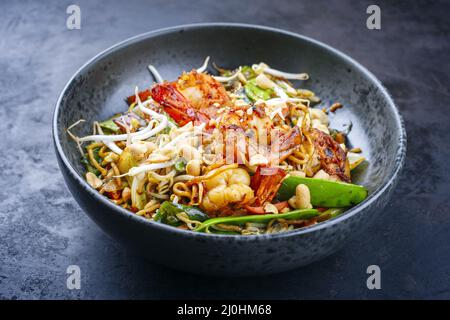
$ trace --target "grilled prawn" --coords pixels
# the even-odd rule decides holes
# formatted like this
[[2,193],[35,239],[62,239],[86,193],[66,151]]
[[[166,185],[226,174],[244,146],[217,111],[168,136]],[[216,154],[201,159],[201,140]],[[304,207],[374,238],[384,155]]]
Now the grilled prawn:
[[169,115],[181,126],[191,121],[195,124],[206,123],[217,116],[218,107],[226,104],[229,100],[228,94],[222,84],[209,75],[192,70],[191,72],[182,74],[177,81],[157,84],[151,89],[150,93],[153,99],[160,104]]
[[350,182],[350,170],[349,163],[347,158],[346,153],[336,141],[329,135],[317,129],[312,129],[311,137],[314,143],[315,151],[313,156],[320,162],[320,167],[330,175],[338,177],[340,181],[341,180],[345,182]]

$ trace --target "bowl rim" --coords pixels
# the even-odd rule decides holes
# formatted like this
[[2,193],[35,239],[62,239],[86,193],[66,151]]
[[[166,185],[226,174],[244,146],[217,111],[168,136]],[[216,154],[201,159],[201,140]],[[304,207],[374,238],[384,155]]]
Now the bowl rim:
[[[138,223],[146,224],[150,228],[158,228],[162,230],[178,234],[179,236],[209,238],[222,238],[233,239],[237,241],[257,241],[268,238],[293,237],[317,231],[345,221],[368,207],[380,197],[390,186],[396,182],[405,162],[407,140],[404,122],[391,96],[381,82],[367,69],[358,62],[342,52],[322,42],[297,33],[272,27],[252,24],[220,22],[206,22],[180,25],[158,29],[133,36],[117,43],[100,52],[85,63],[73,74],[64,87],[59,96],[54,110],[52,124],[52,135],[55,148],[58,156],[70,175],[88,192],[96,199],[115,212]],[[345,61],[357,69],[375,84],[387,101],[388,106],[392,109],[399,132],[398,146],[394,168],[388,181],[381,185],[362,202],[336,217],[318,224],[281,233],[254,235],[231,235],[203,233],[180,229],[153,221],[137,215],[113,203],[93,189],[74,168],[64,153],[58,134],[58,120],[61,104],[69,88],[75,79],[91,65],[113,52],[144,40],[163,35],[188,30],[218,28],[231,28],[252,30],[276,33],[294,38],[315,45]]]

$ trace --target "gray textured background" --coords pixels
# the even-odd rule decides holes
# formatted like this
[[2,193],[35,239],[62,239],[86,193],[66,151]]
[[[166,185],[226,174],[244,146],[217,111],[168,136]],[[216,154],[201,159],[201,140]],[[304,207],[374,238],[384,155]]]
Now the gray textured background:
[[[450,158],[449,114],[450,96],[449,83],[450,25],[448,15],[450,8],[448,1],[347,1],[170,1],[98,1],[0,1],[0,84],[0,175],[2,186],[0,190],[0,298],[38,299],[71,298],[402,298],[450,298],[450,175],[447,163]],[[263,278],[229,279],[199,277],[171,270],[151,264],[122,250],[99,229],[80,209],[65,186],[57,165],[51,140],[51,117],[58,94],[73,73],[88,59],[100,51],[128,37],[157,28],[188,23],[214,21],[245,22],[279,27],[315,38],[345,52],[366,66],[387,86],[398,105],[405,120],[409,139],[406,168],[393,199],[387,208],[389,212],[372,227],[366,235],[352,241],[346,248],[326,259],[299,270]],[[80,5],[82,13],[82,29],[70,31],[65,28],[66,8],[71,2]],[[382,9],[382,30],[370,31],[365,27],[366,7],[374,2]],[[380,265],[382,272],[382,290],[369,291],[366,287],[366,267],[372,264]],[[72,264],[80,265],[82,274],[82,289],[71,291],[66,289],[66,267]]]

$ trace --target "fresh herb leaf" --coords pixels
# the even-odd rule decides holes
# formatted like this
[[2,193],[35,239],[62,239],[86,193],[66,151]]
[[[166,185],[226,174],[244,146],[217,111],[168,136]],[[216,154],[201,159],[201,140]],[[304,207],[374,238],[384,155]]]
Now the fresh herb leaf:
[[255,78],[257,75],[254,70],[253,70],[251,66],[246,66],[246,65],[241,67],[241,72],[247,80],[249,80]]
[[115,122],[111,119],[104,121],[99,123],[100,127],[103,129],[107,130],[107,132],[109,132],[116,133],[120,131],[120,129]]
[[98,148],[94,148],[93,151],[94,157],[95,159],[99,164],[103,162],[103,160],[99,155],[100,147],[96,147]]
[[196,207],[173,203],[168,201],[164,201],[161,205],[156,214],[154,218],[155,221],[174,226],[178,226],[182,223],[176,216],[178,213],[185,212],[190,220],[201,221],[205,221],[210,217]]
[[186,169],[186,162],[184,158],[180,158],[180,159],[176,161],[174,166],[177,172],[180,173],[185,171]]
[[87,171],[92,173],[96,175],[96,176],[100,176],[100,171],[90,164],[87,153],[83,156],[82,156],[80,161],[85,167]]

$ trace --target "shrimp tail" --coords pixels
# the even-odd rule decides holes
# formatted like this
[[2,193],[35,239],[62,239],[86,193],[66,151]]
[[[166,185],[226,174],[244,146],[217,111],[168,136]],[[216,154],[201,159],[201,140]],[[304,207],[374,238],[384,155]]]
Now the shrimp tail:
[[[151,96],[151,92],[149,88],[138,93],[139,97],[141,101],[145,101]],[[127,101],[129,105],[130,105],[136,102],[136,94],[135,96],[134,94],[128,97],[127,96]]]
[[258,166],[256,173],[252,177],[250,186],[255,192],[255,206],[261,206],[268,202],[271,202],[275,196],[286,174],[284,170],[280,168],[272,167]]
[[165,112],[166,112],[176,121],[178,125],[183,126],[191,121],[195,124],[208,123],[210,119],[208,116],[199,111],[194,109],[186,98],[178,90],[174,83],[164,83],[160,84],[156,84],[151,90],[151,97],[162,106]]

